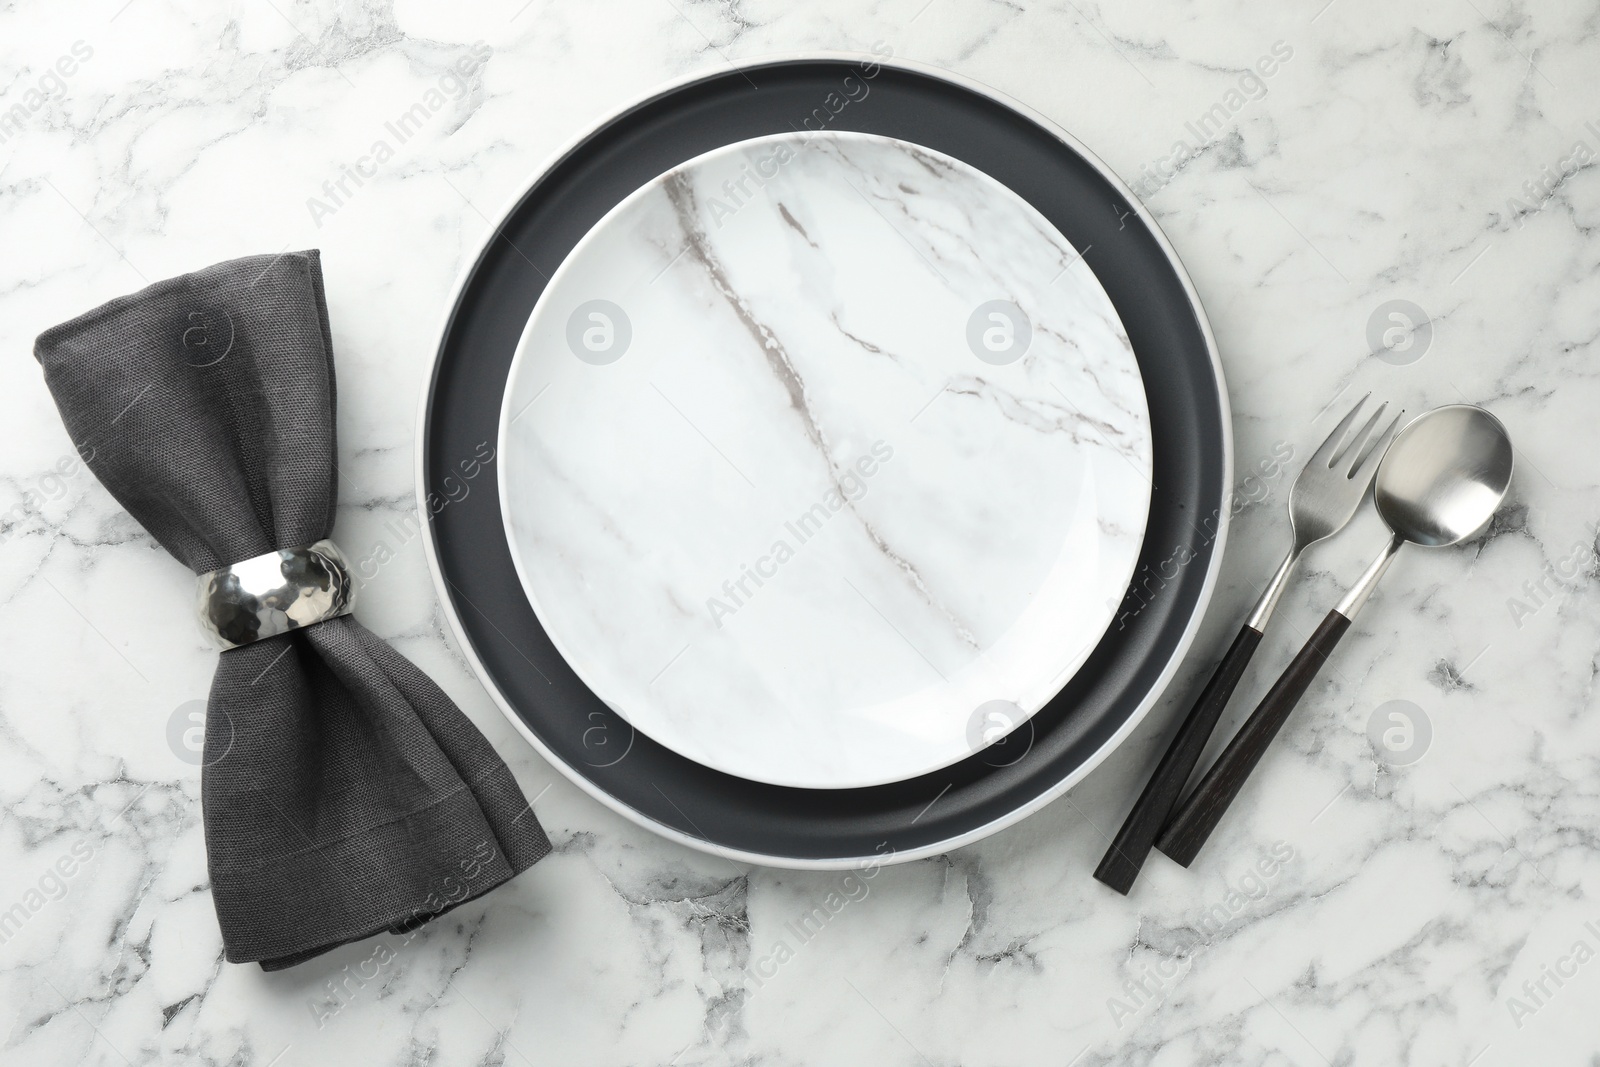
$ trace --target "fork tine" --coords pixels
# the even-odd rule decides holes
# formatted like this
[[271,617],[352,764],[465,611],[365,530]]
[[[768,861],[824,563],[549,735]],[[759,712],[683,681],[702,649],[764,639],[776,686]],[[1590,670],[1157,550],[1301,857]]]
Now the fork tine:
[[1352,434],[1347,444],[1340,448],[1336,457],[1330,461],[1330,467],[1349,467],[1353,468],[1363,446],[1369,438],[1388,407],[1388,402],[1384,401],[1360,428]]
[[1405,413],[1403,408],[1395,416],[1388,426],[1373,442],[1365,455],[1347,476],[1352,480],[1364,483],[1371,480],[1377,466],[1381,461],[1398,429]]
[[1320,461],[1324,461],[1326,465],[1331,466],[1332,454],[1370,396],[1370,392],[1360,398],[1345,417],[1339,422],[1322,444],[1307,462],[1307,469]]

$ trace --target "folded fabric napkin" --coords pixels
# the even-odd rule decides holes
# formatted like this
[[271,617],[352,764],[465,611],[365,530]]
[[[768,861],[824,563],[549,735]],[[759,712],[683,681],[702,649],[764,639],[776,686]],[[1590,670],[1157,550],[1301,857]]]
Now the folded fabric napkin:
[[[386,929],[402,932],[488,891],[546,856],[551,846],[510,771],[476,728],[425,674],[346,614],[222,652],[208,700],[202,791],[208,867],[227,959],[278,970]],[[319,254],[308,252],[238,259],[150,286],[43,333],[34,348],[65,425],[98,479],[167,551],[200,574],[271,552],[311,545],[329,536],[335,513],[335,379]]]

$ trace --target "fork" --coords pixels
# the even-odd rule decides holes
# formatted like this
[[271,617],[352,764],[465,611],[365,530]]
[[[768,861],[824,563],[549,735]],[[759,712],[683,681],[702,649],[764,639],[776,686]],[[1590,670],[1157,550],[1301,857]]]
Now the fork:
[[1365,395],[1354,405],[1302,468],[1290,491],[1289,506],[1292,535],[1290,550],[1181,725],[1093,876],[1126,896],[1208,742],[1221,715],[1254,654],[1291,575],[1307,549],[1341,530],[1353,517],[1398,426],[1399,413],[1363,452],[1389,404],[1383,402],[1356,433],[1348,433],[1371,394]]

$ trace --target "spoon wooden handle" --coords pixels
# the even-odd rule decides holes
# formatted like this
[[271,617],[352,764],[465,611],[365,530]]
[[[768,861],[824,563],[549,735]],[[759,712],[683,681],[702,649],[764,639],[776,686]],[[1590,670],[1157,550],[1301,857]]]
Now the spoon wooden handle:
[[1350,625],[1351,620],[1335,608],[1328,615],[1253,712],[1190,796],[1179,806],[1157,840],[1156,848],[1183,866],[1190,865],[1253,770]]
[[1261,640],[1263,633],[1245,624],[1214,671],[1211,678],[1180,725],[1161,760],[1095,872],[1093,877],[1124,895],[1129,892],[1157,836],[1166,821],[1203,752],[1222,713]]

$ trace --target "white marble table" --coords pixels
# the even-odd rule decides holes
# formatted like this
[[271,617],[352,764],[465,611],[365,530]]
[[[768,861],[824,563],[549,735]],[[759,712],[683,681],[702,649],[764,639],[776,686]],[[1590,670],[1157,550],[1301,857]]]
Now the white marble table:
[[[1592,717],[1600,649],[1595,467],[1600,322],[1600,45],[1592,6],[1487,2],[1035,6],[943,0],[878,3],[502,2],[443,4],[88,2],[0,10],[0,426],[0,1021],[4,1064],[964,1064],[1590,1064],[1600,992],[1600,725]],[[1470,548],[1403,558],[1192,872],[1157,859],[1127,900],[1088,877],[1172,720],[1169,702],[1073,793],[995,838],[948,856],[855,876],[749,870],[654,839],[584,796],[531,753],[492,707],[445,636],[411,515],[413,416],[435,325],[453,278],[503,200],[552,149],[657,81],[767,54],[874,44],[991,83],[1063,123],[1141,189],[1194,276],[1219,336],[1234,405],[1241,507],[1211,615],[1180,690],[1219,652],[1284,544],[1286,475],[1329,426],[1328,403],[1369,389],[1413,407],[1470,399],[1498,413],[1521,448],[1514,505]],[[341,386],[341,544],[381,563],[358,614],[438,678],[508,756],[556,842],[556,853],[517,881],[408,939],[384,936],[283,974],[224,964],[205,878],[197,769],[183,739],[214,666],[190,619],[191,580],[77,467],[28,349],[36,332],[103,299],[228,256],[314,245],[324,248]],[[1370,517],[1309,561],[1244,685],[1256,694],[1383,538]],[[1407,755],[1372,743],[1397,708],[1427,722]],[[1431,328],[1402,329],[1420,307]]]

